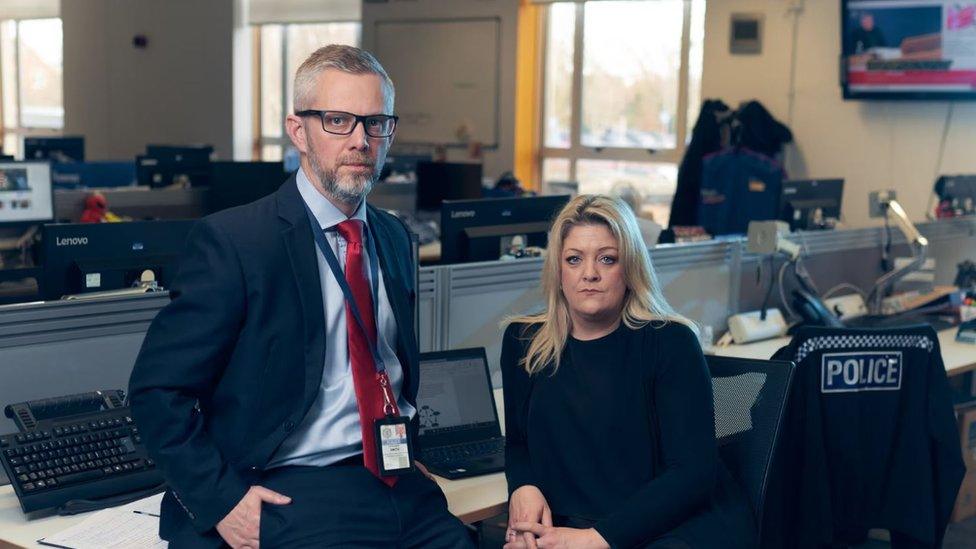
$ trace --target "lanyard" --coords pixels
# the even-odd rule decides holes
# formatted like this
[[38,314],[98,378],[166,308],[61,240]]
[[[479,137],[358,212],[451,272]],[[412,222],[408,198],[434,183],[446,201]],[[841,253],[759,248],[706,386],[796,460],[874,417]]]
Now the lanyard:
[[377,332],[374,338],[370,338],[363,321],[357,304],[336,256],[326,239],[325,232],[311,211],[306,204],[306,209],[312,228],[314,239],[330,268],[344,295],[346,303],[359,327],[367,337],[377,373],[382,378],[386,377],[385,365],[378,351],[379,328],[378,323],[378,303],[379,299],[378,288],[378,260],[374,241],[369,232],[364,230],[364,237],[369,258],[369,265],[371,280],[374,321],[377,325]]

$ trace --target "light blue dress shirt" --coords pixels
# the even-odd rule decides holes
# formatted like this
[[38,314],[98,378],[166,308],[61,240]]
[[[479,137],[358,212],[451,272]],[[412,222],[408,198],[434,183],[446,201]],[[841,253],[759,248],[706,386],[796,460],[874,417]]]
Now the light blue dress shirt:
[[[326,331],[326,345],[322,379],[317,397],[301,423],[284,441],[271,458],[268,468],[292,465],[313,466],[325,466],[362,452],[362,438],[358,407],[347,346],[347,328],[344,296],[341,289],[318,246],[311,244],[316,254],[322,293]],[[379,269],[377,330],[379,354],[385,363],[401,415],[412,418],[417,411],[402,396],[403,370],[395,351],[397,336],[397,324],[384,286],[382,269]],[[298,191],[318,222],[326,231],[326,237],[341,265],[345,269],[346,241],[335,231],[328,230],[348,218],[316,189],[300,168],[297,173]],[[364,201],[350,218],[361,220],[368,238],[369,228]],[[370,276],[369,258],[367,253],[364,259],[365,275]]]

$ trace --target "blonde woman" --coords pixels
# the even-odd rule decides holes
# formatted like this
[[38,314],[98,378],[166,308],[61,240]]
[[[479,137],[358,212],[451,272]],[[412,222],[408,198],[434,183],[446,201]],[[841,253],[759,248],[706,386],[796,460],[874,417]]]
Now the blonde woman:
[[719,462],[715,437],[710,379],[693,324],[673,311],[662,296],[633,213],[621,200],[586,194],[573,199],[558,215],[549,234],[549,249],[543,269],[542,284],[547,303],[544,313],[515,318],[505,332],[501,361],[504,380],[507,476],[510,498],[506,549],[566,547],[742,548],[754,546],[754,523],[746,497]]

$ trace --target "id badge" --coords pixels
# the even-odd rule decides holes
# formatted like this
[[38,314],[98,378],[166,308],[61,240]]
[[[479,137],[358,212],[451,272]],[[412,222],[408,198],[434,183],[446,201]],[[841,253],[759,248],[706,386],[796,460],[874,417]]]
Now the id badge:
[[384,476],[403,474],[414,470],[413,459],[413,449],[409,435],[408,418],[389,416],[375,420],[374,425],[377,448],[378,466],[380,474]]

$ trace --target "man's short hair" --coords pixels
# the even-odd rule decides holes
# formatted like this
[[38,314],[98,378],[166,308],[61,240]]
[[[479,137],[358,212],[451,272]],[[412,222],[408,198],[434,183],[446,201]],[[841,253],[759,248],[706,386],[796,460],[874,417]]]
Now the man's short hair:
[[[314,100],[314,91],[317,79],[321,72],[327,69],[332,69],[351,74],[375,74],[380,76],[384,83],[387,105],[392,114],[395,92],[393,83],[386,71],[375,57],[370,53],[357,47],[335,44],[331,44],[318,49],[309,56],[298,69],[295,76],[293,98],[295,112],[311,108]],[[375,113],[357,113],[361,114],[377,114]]]

